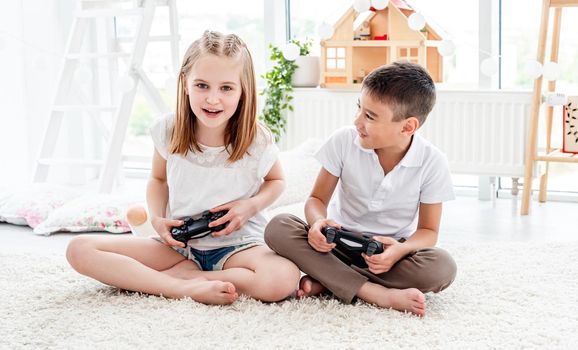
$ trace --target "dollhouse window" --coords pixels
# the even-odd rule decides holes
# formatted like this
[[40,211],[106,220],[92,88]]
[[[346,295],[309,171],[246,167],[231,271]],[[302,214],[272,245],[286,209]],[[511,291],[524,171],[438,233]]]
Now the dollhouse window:
[[341,47],[336,48],[332,47],[327,49],[326,65],[328,69],[338,69],[342,70],[346,68],[345,62],[345,58],[346,52],[345,48]]
[[398,58],[401,60],[407,60],[408,62],[417,63],[419,62],[419,55],[418,48],[399,48],[398,53]]

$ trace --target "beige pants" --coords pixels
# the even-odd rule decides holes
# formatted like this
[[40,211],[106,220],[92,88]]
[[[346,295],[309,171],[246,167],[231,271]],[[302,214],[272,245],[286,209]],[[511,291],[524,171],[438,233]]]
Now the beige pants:
[[366,264],[363,268],[354,265],[360,265],[359,257],[338,248],[333,249],[331,253],[321,253],[314,250],[309,244],[307,240],[309,225],[296,216],[288,214],[279,214],[270,221],[265,230],[265,240],[271,249],[280,255],[292,261],[305,273],[321,283],[338,298],[346,303],[351,303],[361,286],[369,280],[386,287],[399,289],[416,288],[423,292],[439,292],[448,287],[453,281],[456,275],[456,263],[446,251],[439,248],[425,248],[411,253],[396,263],[388,272],[376,275],[368,271]]

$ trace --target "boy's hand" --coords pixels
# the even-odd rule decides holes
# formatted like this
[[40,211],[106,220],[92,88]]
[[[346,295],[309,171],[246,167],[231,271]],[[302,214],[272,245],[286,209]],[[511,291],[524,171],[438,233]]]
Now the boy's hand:
[[164,244],[168,246],[183,247],[187,246],[185,244],[172,238],[170,231],[173,227],[177,227],[183,224],[183,220],[176,220],[168,219],[161,217],[151,217],[151,223],[153,227],[161,238]]
[[330,251],[337,245],[334,243],[327,243],[326,237],[321,233],[321,229],[326,226],[332,226],[340,229],[342,227],[331,219],[320,219],[313,224],[309,230],[308,235],[308,242],[316,251],[325,253]]
[[213,213],[224,210],[228,210],[228,213],[222,217],[209,223],[209,227],[214,227],[228,222],[227,226],[222,230],[211,234],[215,237],[228,235],[242,227],[247,221],[257,213],[257,209],[250,200],[244,199],[230,202],[209,210]]
[[383,244],[384,252],[380,254],[376,254],[371,256],[368,256],[362,252],[362,256],[367,264],[369,271],[375,274],[385,273],[391,269],[391,267],[403,257],[405,253],[400,243],[396,240],[390,237],[374,236],[373,239]]

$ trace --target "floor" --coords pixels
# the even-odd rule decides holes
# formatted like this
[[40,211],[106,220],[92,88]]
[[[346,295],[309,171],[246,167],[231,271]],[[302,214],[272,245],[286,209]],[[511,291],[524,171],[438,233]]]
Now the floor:
[[[578,215],[578,204],[566,202],[551,202],[543,203],[533,202],[530,215],[526,216],[520,216],[519,211],[520,199],[498,199],[494,201],[480,201],[476,197],[458,196],[456,200],[444,204],[444,208],[440,238],[440,244],[447,242],[472,243],[517,241],[521,242],[538,241],[573,241],[578,240],[578,223],[574,215]],[[54,253],[63,254],[69,241],[76,234],[64,233],[57,233],[48,237],[34,235],[29,228],[16,226],[2,223],[0,227],[0,252],[32,253],[39,254]]]

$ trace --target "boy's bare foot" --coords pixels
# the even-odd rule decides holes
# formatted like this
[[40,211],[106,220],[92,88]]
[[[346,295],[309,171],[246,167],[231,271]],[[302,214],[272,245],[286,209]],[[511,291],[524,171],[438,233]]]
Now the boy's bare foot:
[[301,278],[299,285],[299,289],[297,292],[297,297],[300,298],[315,296],[320,294],[327,289],[324,286],[314,279],[306,275]]
[[238,294],[234,285],[230,282],[214,281],[209,281],[202,278],[195,278],[195,279],[184,282],[185,295],[190,297],[194,300],[205,304],[224,305],[233,303],[234,301],[238,299]]
[[367,282],[359,290],[358,295],[360,298],[370,303],[375,304],[380,307],[391,308],[401,311],[407,311],[419,316],[424,316],[426,307],[425,302],[425,297],[423,293],[417,289],[413,288],[405,289],[401,289],[387,288],[380,285],[369,282]]

